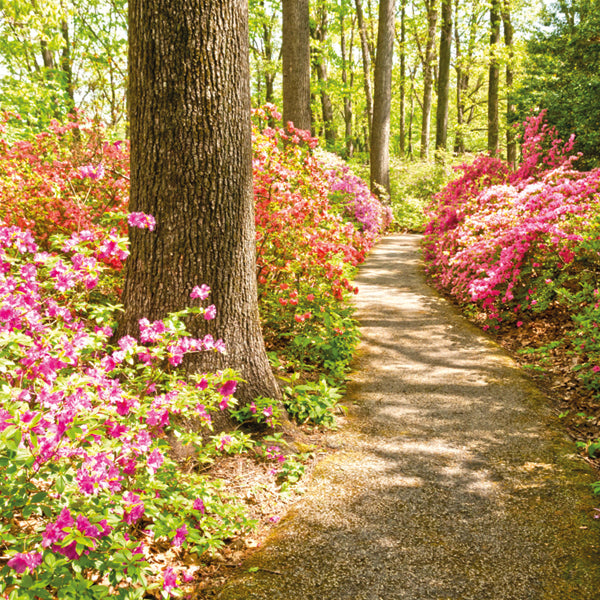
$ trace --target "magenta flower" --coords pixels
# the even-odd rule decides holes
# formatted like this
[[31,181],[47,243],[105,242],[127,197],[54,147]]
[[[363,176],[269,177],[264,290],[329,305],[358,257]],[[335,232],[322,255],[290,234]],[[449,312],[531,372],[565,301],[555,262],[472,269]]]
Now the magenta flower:
[[18,553],[9,560],[7,564],[19,574],[23,573],[28,568],[32,571],[40,565],[42,561],[42,554],[37,552],[32,552],[28,553]]
[[181,547],[187,536],[188,530],[185,524],[184,524],[176,530],[176,534],[172,541],[173,545],[177,547]]
[[158,449],[155,449],[150,455],[147,460],[147,464],[150,469],[155,474],[162,465],[164,461],[164,457]]
[[193,509],[200,511],[203,515],[205,512],[205,506],[203,500],[200,498],[196,498],[194,501],[193,505]]
[[124,511],[123,520],[130,525],[136,523],[144,514],[145,506],[139,495],[135,494],[132,492],[126,492],[123,496],[125,510]]
[[237,381],[233,380],[228,380],[217,390],[220,395],[225,397],[226,396],[230,396],[236,391],[237,385]]
[[204,316],[205,320],[213,320],[216,316],[216,307],[213,305],[211,305],[205,309]]
[[156,221],[152,215],[148,215],[142,212],[133,212],[128,215],[128,224],[132,227],[143,229],[149,229],[150,231],[154,231],[156,225]]
[[102,164],[100,164],[96,167],[89,165],[79,167],[78,172],[79,178],[83,179],[88,178],[94,180],[98,180],[104,177],[105,173],[105,170]]
[[178,587],[176,574],[171,567],[166,567],[163,572],[164,589],[168,594],[173,588]]
[[192,291],[190,295],[191,298],[200,298],[202,301],[208,298],[210,291],[210,287],[205,284],[200,285],[202,286],[195,286]]

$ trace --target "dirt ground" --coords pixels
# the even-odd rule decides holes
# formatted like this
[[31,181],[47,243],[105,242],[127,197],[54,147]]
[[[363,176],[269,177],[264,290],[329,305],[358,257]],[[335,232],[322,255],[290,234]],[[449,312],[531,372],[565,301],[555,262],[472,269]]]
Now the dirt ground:
[[347,425],[326,439],[332,451],[317,464],[304,496],[294,504],[260,547],[238,569],[232,569],[225,586],[205,597],[233,600],[597,600],[600,596],[600,522],[589,484],[598,477],[578,455],[549,401],[499,346],[460,316],[454,308],[426,285],[420,266],[417,235],[399,234],[384,238],[360,271],[357,310],[363,336],[345,403],[350,409]]

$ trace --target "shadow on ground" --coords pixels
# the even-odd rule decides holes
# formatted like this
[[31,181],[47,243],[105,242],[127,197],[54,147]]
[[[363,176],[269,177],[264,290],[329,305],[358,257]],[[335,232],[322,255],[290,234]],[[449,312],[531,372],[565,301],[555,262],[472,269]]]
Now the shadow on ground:
[[265,544],[216,596],[221,599],[318,600],[596,600],[600,597],[599,527],[593,516],[594,501],[589,488],[594,476],[574,454],[572,445],[557,427],[545,399],[506,355],[425,285],[419,267],[418,236],[398,235],[384,239],[361,270],[357,306],[363,339],[345,402],[351,407],[348,427],[331,437],[336,451],[319,464],[306,495],[275,530]]

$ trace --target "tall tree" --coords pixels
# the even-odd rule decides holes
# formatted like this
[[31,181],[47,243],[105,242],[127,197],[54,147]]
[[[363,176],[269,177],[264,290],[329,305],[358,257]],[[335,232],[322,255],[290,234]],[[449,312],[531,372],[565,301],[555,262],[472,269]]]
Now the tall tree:
[[314,23],[311,34],[316,43],[312,49],[313,63],[319,84],[319,92],[321,103],[322,115],[325,137],[328,147],[332,148],[335,143],[337,135],[334,119],[334,114],[332,101],[328,91],[328,78],[326,56],[326,52],[329,21],[329,17],[326,4],[322,1],[318,6],[318,13]]
[[450,84],[450,70],[452,35],[452,0],[442,0],[441,7],[441,13],[442,19],[440,39],[439,61],[438,74],[438,98],[436,118],[436,151],[446,151],[447,147],[448,119],[448,115]]
[[436,4],[436,0],[424,0],[426,15],[427,28],[425,44],[423,45],[418,34],[415,37],[419,50],[423,71],[423,90],[421,134],[420,157],[425,159],[429,153],[431,117],[433,95],[435,52],[435,36],[438,17],[438,9]]
[[514,56],[514,29],[511,18],[510,5],[509,0],[504,0],[502,6],[502,20],[503,24],[505,45],[508,50],[508,54],[506,66],[506,87],[507,93],[506,120],[507,127],[506,131],[507,143],[507,162],[514,167],[517,159],[517,148],[516,133],[513,125],[516,120],[516,105],[513,97],[514,75],[514,68],[513,64]]
[[[469,8],[465,3],[455,0],[454,12],[455,16],[454,34],[455,46],[456,98],[456,120],[454,151],[457,155],[466,152],[466,138],[469,126],[476,120],[480,102],[479,97],[485,84],[485,71],[478,63],[477,56],[481,41],[481,32],[484,28],[483,23],[488,11],[483,8],[478,0],[471,0]],[[461,20],[466,27],[460,28]]]
[[283,85],[283,117],[284,123],[291,121],[298,129],[311,130],[310,49],[310,25],[309,0],[282,0],[282,53]]
[[354,153],[353,128],[353,110],[351,90],[353,82],[353,72],[351,67],[351,63],[347,58],[353,54],[353,37],[354,27],[351,28],[350,42],[347,50],[346,43],[346,25],[345,27],[346,14],[343,4],[339,13],[340,27],[340,41],[343,93],[346,153],[346,157],[351,158]]
[[378,192],[377,186],[381,186],[390,195],[389,156],[390,122],[392,82],[393,48],[395,29],[395,0],[380,0],[379,7],[379,19],[374,80],[374,94],[373,117],[370,154],[370,171],[371,187]]
[[266,355],[260,327],[257,302],[254,215],[252,185],[248,29],[247,1],[241,0],[129,0],[129,35],[131,154],[131,211],[149,213],[156,218],[156,231],[130,229],[130,256],[127,262],[123,299],[125,310],[117,333],[137,335],[139,318],[155,320],[189,305],[193,285],[208,283],[217,313],[215,321],[190,322],[192,334],[210,333],[227,341],[227,355],[205,352],[196,354],[188,368],[206,370],[230,366],[239,370],[247,383],[241,389],[242,400],[262,395],[278,398],[279,392]]
[[406,0],[401,0],[400,31],[399,47],[400,63],[400,110],[399,121],[400,155],[404,157],[406,146],[406,58]]
[[279,70],[276,56],[278,52],[274,34],[275,24],[279,22],[280,16],[273,4],[273,0],[251,0],[249,4],[250,16],[250,47],[254,61],[253,64],[256,70],[256,80],[257,97],[254,101],[258,104],[275,102],[275,79]]
[[367,125],[369,138],[367,141],[367,146],[370,147],[370,143],[373,117],[373,103],[371,81],[371,53],[368,40],[367,27],[362,6],[362,0],[355,0],[356,12],[360,38],[361,42],[361,51],[363,71],[363,79],[365,95]]
[[499,151],[499,76],[500,70],[498,56],[498,49],[500,30],[500,0],[492,0],[490,11],[490,59],[488,81],[488,123],[487,146],[489,154],[494,155]]

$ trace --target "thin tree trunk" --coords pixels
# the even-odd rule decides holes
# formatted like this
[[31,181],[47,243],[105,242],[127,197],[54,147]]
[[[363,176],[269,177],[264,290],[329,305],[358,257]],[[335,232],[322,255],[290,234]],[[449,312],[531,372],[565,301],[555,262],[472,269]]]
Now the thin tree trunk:
[[42,58],[45,69],[54,69],[54,58],[52,52],[48,48],[47,41],[42,39],[40,43]]
[[502,16],[505,44],[508,50],[508,58],[506,66],[507,107],[506,120],[507,128],[506,132],[507,146],[507,161],[514,169],[516,165],[517,155],[517,150],[516,133],[513,125],[516,119],[516,113],[517,109],[513,97],[514,72],[513,71],[514,47],[513,39],[514,35],[514,28],[511,21],[509,1],[505,0],[503,4]]
[[[275,74],[268,71],[267,66],[271,64],[273,56],[272,28],[265,22],[263,22],[263,40],[264,56],[265,70],[264,74],[265,84],[265,99],[266,103],[274,103],[274,86]],[[264,13],[264,2],[262,2],[263,11]]]
[[447,148],[448,118],[449,93],[450,89],[450,66],[452,35],[452,4],[451,0],[442,0],[441,10],[442,20],[440,40],[438,79],[438,99],[436,119],[436,151],[446,152]]
[[311,101],[310,78],[310,33],[309,0],[282,0],[282,55],[283,77],[283,117],[284,123],[293,122],[295,127],[305,130],[311,130]]
[[318,48],[314,53],[314,63],[319,83],[322,115],[325,133],[325,137],[328,148],[332,148],[334,146],[337,136],[334,119],[333,107],[330,95],[327,90],[328,77],[327,76],[327,66],[323,55],[322,48],[326,40],[328,27],[328,17],[326,9],[322,4],[319,22],[314,31],[314,38],[319,42]]
[[367,35],[367,31],[362,8],[362,0],[355,0],[357,18],[361,43],[361,48],[363,72],[366,107],[367,126],[368,130],[367,150],[369,149],[371,136],[373,115],[373,102],[371,88],[371,78],[370,53]]
[[500,5],[499,0],[492,0],[490,11],[490,60],[488,82],[488,151],[490,155],[496,155],[499,150],[499,64],[497,56],[497,48],[499,40],[500,28]]
[[390,196],[389,155],[392,71],[393,61],[393,47],[395,28],[395,0],[380,0],[379,7],[379,22],[374,83],[375,87],[373,111],[373,119],[371,139],[370,165],[371,187],[376,193],[380,194],[380,186]]
[[68,24],[66,20],[62,20],[60,26],[61,32],[64,42],[61,57],[61,68],[65,82],[65,89],[67,96],[67,107],[69,112],[74,111],[75,105],[73,79],[71,60],[71,48]]
[[[344,13],[340,11],[340,42],[341,48],[342,70],[343,96],[344,110],[345,136],[346,158],[352,158],[354,151],[352,135],[352,120],[353,116],[352,107],[352,99],[348,87],[348,66],[346,46],[345,17]],[[350,55],[352,52],[352,40],[350,46]]]
[[424,84],[422,111],[421,141],[420,156],[423,159],[427,158],[429,151],[431,114],[434,77],[433,65],[435,58],[435,35],[438,16],[437,7],[434,0],[425,0],[428,28],[425,53],[423,58]]
[[210,334],[226,342],[227,355],[205,351],[190,356],[189,369],[199,372],[234,367],[246,381],[239,389],[242,402],[260,396],[281,397],[268,361],[261,332],[257,303],[254,210],[252,183],[247,3],[240,0],[129,0],[129,100],[131,131],[131,211],[152,214],[156,220],[155,232],[130,227],[130,256],[127,260],[123,296],[125,310],[117,334],[139,336],[138,320],[144,317],[154,321],[193,303],[190,293],[195,285],[206,283],[211,287],[210,301],[217,307],[215,320],[194,319],[189,325],[192,335]]
[[414,108],[415,94],[414,84],[415,69],[411,73],[410,101],[409,127],[408,130],[408,156],[412,159],[414,154],[413,141],[412,142],[413,136]]
[[406,146],[405,140],[406,134],[406,96],[405,92],[406,80],[406,0],[402,0],[401,17],[400,57],[400,124],[399,128],[400,142],[400,155],[404,157]]

